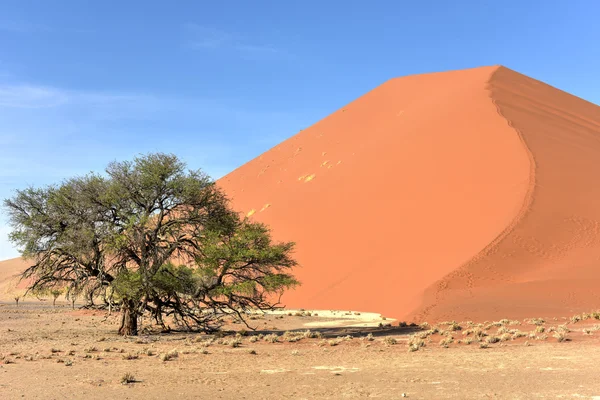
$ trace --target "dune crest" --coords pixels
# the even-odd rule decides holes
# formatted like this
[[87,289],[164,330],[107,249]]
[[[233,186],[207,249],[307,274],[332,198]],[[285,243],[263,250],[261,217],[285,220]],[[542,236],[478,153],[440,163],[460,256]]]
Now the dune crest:
[[[492,76],[489,83],[490,96],[501,114],[520,136],[529,151],[535,170],[533,185],[525,208],[514,225],[507,232],[467,263],[431,287],[426,293],[422,307],[412,314],[414,318],[444,319],[449,316],[484,318],[484,311],[489,319],[503,315],[517,318],[534,315],[564,315],[597,308],[600,303],[600,295],[595,289],[600,283],[600,189],[596,183],[600,174],[600,107],[540,82],[505,68],[499,68]],[[467,281],[465,276],[474,276],[475,280]]]

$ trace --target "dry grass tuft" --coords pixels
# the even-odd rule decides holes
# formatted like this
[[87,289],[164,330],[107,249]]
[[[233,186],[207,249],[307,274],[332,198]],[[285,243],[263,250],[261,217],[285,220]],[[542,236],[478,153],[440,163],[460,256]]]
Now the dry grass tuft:
[[129,373],[125,373],[121,378],[120,382],[125,385],[126,384],[135,383],[136,381],[136,380],[133,374]]
[[390,336],[386,336],[383,340],[384,343],[388,345],[393,345],[397,344],[397,340],[394,338]]
[[271,343],[275,343],[279,342],[279,336],[276,334],[269,334],[264,336],[264,341]]
[[567,336],[567,332],[563,331],[558,331],[554,333],[553,337],[557,339],[558,342],[563,342],[570,341],[570,340]]
[[501,339],[499,337],[495,336],[487,336],[485,339],[485,343],[489,344],[493,344],[495,343],[500,342]]

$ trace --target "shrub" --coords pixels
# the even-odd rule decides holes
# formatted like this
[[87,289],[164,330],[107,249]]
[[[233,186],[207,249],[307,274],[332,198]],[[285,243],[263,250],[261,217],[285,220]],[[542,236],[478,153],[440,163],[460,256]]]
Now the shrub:
[[422,347],[425,347],[426,345],[425,341],[417,334],[409,336],[408,344],[409,348],[412,347],[416,347],[416,350],[412,350],[410,351],[415,351]]
[[397,340],[394,338],[390,336],[386,336],[383,340],[385,344],[389,345],[393,345],[397,344]]
[[448,330],[451,331],[458,331],[462,329],[460,325],[454,321],[452,321],[448,326]]
[[512,336],[509,332],[502,334],[500,337],[500,341],[507,341],[512,340]]
[[134,375],[130,373],[125,373],[121,378],[120,382],[122,383],[120,384],[127,384],[136,382]]
[[556,338],[558,342],[565,342],[570,340],[567,336],[567,332],[562,331],[558,331],[553,335],[555,339]]
[[485,340],[486,343],[491,344],[496,343],[500,341],[500,338],[496,336],[487,336]]
[[277,343],[279,340],[279,336],[276,334],[269,334],[264,336],[264,341],[271,343]]

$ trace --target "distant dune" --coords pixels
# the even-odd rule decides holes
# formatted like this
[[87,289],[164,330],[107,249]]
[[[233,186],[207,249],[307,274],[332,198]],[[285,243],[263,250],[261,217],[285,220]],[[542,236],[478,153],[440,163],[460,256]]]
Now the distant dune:
[[0,261],[0,301],[14,301],[14,294],[21,294],[25,292],[27,283],[26,281],[20,281],[20,273],[24,271],[29,265],[29,263],[24,261],[20,258],[13,259]]
[[271,226],[277,239],[297,241],[298,276],[304,285],[283,297],[286,305],[294,307],[375,311],[399,318],[413,320],[518,318],[536,316],[566,315],[600,307],[600,177],[600,107],[503,67],[485,67],[476,69],[403,77],[389,81],[222,178],[219,183],[231,197],[235,208]]
[[[295,272],[303,285],[282,298],[287,307],[372,311],[400,319],[417,321],[462,320],[564,316],[600,307],[600,107],[503,67],[486,67],[473,69],[404,77],[391,80],[225,176],[218,182],[228,193],[235,209],[271,226],[276,239],[296,241],[299,267]],[[15,259],[0,263],[0,280],[25,266]]]

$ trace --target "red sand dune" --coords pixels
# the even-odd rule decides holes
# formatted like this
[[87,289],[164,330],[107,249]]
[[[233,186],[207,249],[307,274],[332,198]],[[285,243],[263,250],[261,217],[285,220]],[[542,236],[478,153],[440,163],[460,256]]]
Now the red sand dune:
[[485,67],[476,69],[403,77],[389,81],[222,178],[219,183],[231,197],[234,207],[271,226],[276,239],[297,241],[296,257],[302,266],[295,271],[303,285],[282,298],[288,307],[374,311],[398,318],[413,320],[520,318],[538,316],[563,316],[600,307],[600,107],[503,67]]

